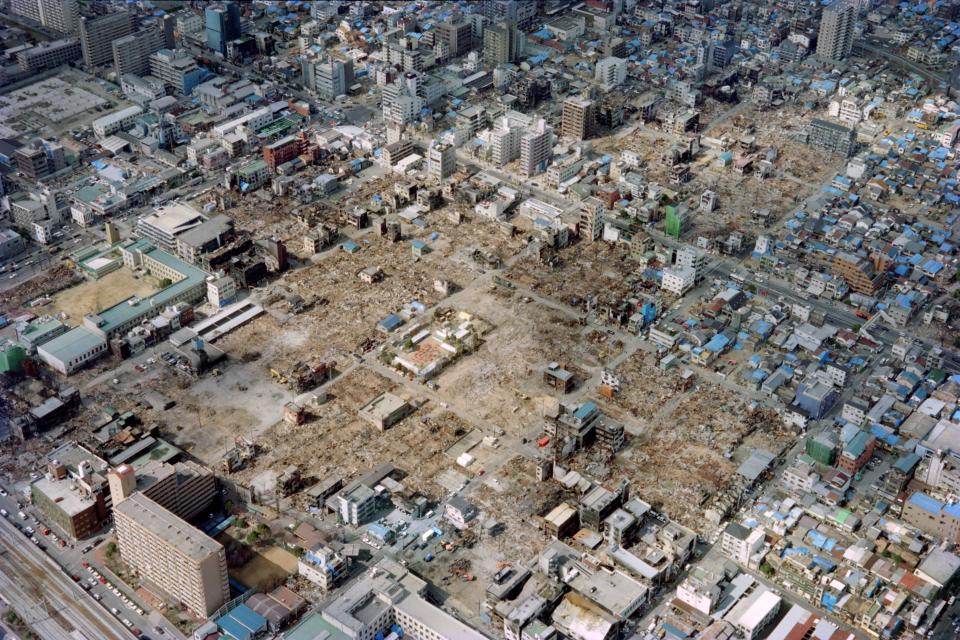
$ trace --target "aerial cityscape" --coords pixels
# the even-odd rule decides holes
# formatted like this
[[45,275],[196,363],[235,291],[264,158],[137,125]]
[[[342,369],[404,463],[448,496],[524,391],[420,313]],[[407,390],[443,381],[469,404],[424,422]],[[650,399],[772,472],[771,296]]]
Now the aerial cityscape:
[[907,640],[960,638],[960,199],[960,0],[0,0],[0,640]]

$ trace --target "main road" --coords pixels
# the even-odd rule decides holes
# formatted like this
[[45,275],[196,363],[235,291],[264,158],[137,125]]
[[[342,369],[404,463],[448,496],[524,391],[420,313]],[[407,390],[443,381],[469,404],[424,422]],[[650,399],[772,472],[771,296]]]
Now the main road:
[[107,614],[48,557],[34,545],[5,518],[0,518],[0,594],[25,622],[43,639],[62,640],[69,637],[72,630],[77,630],[90,640],[129,640],[134,636],[116,619]]

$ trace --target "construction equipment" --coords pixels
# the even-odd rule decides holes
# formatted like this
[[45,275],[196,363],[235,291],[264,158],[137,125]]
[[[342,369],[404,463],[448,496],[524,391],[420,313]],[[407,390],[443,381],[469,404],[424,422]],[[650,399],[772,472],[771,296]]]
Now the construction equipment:
[[335,362],[313,360],[308,362],[300,361],[294,364],[288,372],[275,367],[270,369],[270,376],[281,385],[288,385],[296,393],[302,393],[325,382],[331,378],[334,372]]

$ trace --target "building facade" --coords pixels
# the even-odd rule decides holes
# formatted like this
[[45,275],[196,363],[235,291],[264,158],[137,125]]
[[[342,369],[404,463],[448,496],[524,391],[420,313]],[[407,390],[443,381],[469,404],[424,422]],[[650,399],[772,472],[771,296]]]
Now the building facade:
[[86,67],[96,67],[110,63],[113,59],[112,41],[131,34],[133,26],[132,16],[126,10],[122,10],[94,18],[81,17],[79,24],[79,32],[83,58]]
[[135,492],[114,507],[115,530],[121,558],[167,594],[181,602],[194,614],[204,618],[215,611],[229,599],[225,548],[220,544],[141,493]]

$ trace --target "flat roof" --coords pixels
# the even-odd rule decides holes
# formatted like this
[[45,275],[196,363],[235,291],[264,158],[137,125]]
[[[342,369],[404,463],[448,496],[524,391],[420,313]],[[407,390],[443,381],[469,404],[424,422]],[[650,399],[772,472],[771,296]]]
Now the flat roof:
[[129,517],[191,559],[201,561],[223,549],[222,545],[138,491],[113,507],[115,511]]
[[132,303],[133,297],[124,300],[95,314],[84,316],[96,325],[101,331],[108,333],[133,318],[140,316],[146,308],[153,308],[158,313],[164,309],[170,301],[195,286],[204,282],[208,273],[187,263],[143,240],[138,240],[122,247],[130,251],[138,250],[184,276],[181,280],[147,297]]
[[173,202],[162,206],[149,215],[142,218],[140,222],[173,235],[182,226],[203,217],[202,213],[187,204],[178,202]]
[[485,636],[455,618],[441,609],[433,605],[418,595],[411,593],[394,605],[395,609],[404,613],[427,627],[436,631],[441,631],[448,637],[456,638],[460,640],[486,640]]
[[68,478],[61,480],[49,479],[44,477],[33,483],[33,487],[45,496],[67,515],[72,517],[90,508],[95,504],[93,500],[82,496],[77,488],[74,479]]
[[82,326],[78,326],[63,334],[39,346],[38,353],[58,360],[65,363],[106,343],[105,339],[98,334]]

